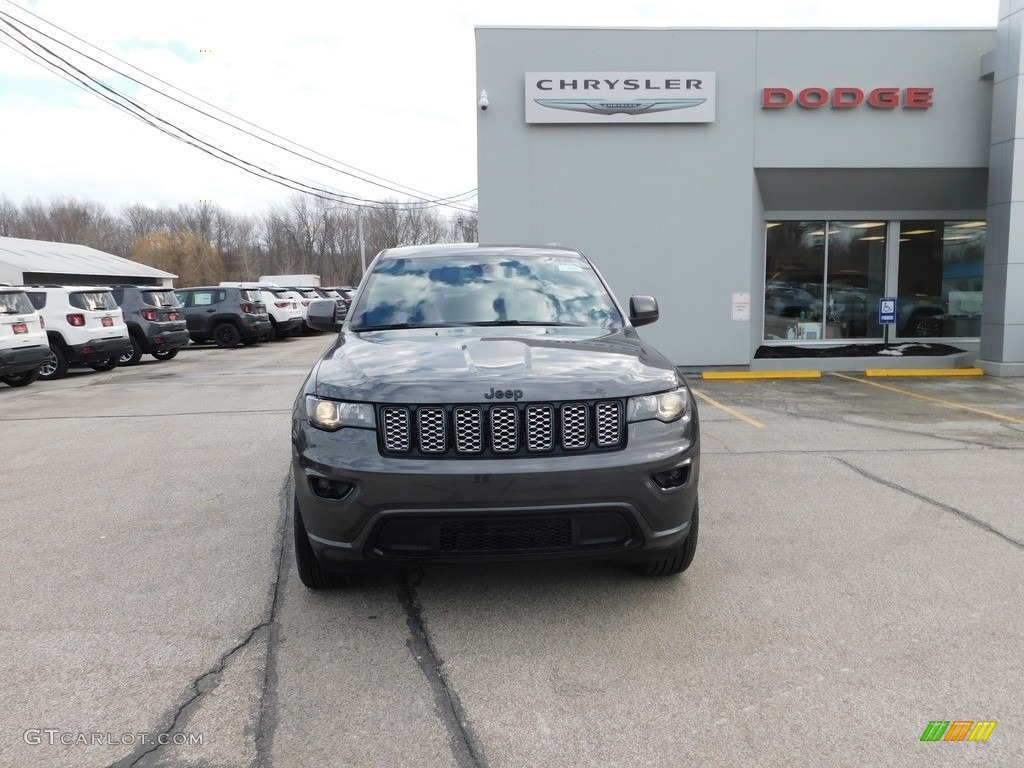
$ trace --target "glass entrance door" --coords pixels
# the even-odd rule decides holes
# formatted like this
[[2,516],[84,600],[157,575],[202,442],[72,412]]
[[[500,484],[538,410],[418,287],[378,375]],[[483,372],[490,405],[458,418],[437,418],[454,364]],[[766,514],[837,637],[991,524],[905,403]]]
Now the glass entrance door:
[[878,340],[882,338],[882,329],[877,322],[878,299],[883,295],[886,267],[886,221],[787,221],[767,223],[765,313],[765,340],[809,341],[843,339]]

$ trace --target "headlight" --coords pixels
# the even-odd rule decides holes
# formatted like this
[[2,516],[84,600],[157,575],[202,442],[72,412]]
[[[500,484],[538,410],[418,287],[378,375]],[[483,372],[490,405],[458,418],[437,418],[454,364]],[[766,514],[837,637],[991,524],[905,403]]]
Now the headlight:
[[371,429],[375,428],[375,418],[373,405],[368,404],[326,400],[310,395],[306,399],[307,419],[310,425],[327,431],[336,431],[344,427],[354,427]]
[[634,422],[656,419],[666,423],[689,417],[689,400],[688,391],[684,386],[666,393],[629,398],[627,408],[627,421]]

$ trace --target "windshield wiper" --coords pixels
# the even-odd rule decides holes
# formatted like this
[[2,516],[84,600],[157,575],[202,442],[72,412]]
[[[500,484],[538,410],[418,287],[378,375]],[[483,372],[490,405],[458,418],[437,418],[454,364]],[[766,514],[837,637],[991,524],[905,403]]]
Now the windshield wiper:
[[579,324],[549,321],[506,320],[492,320],[490,321],[483,321],[452,323],[451,325],[464,326],[486,326],[490,327],[513,326],[556,326],[583,327]]

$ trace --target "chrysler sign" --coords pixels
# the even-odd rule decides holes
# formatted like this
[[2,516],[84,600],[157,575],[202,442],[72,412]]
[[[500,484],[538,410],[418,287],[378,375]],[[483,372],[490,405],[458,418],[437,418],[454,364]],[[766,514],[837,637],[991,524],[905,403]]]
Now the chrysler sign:
[[715,72],[531,72],[525,74],[525,111],[527,123],[682,123],[715,122]]

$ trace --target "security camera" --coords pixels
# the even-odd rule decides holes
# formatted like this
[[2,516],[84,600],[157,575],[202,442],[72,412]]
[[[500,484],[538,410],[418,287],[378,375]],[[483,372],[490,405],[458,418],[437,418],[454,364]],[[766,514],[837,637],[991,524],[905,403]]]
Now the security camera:
[[479,102],[478,101],[481,111],[486,111],[489,106],[489,102],[486,90],[482,90],[480,95]]

